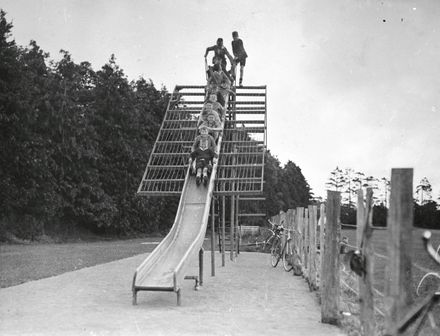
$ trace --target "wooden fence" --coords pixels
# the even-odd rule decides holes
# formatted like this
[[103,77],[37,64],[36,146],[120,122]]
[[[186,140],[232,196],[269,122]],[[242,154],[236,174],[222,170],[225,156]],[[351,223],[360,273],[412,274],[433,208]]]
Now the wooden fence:
[[[359,307],[359,317],[362,335],[377,335],[376,321],[381,317],[385,325],[381,327],[387,335],[400,335],[397,326],[414,302],[412,276],[412,266],[421,267],[412,263],[413,194],[413,169],[392,169],[390,203],[386,229],[388,257],[374,251],[372,243],[373,230],[385,230],[372,226],[373,200],[373,191],[368,188],[365,199],[362,189],[357,194],[357,212],[356,243],[351,244],[345,239],[341,239],[340,207],[341,199],[340,192],[328,191],[326,204],[291,209],[271,218],[274,223],[283,223],[291,234],[293,250],[301,259],[302,275],[309,285],[310,291],[319,291],[321,306],[321,322],[339,325],[341,318],[341,289],[350,291],[356,296]],[[385,259],[386,267],[384,291],[379,290],[373,286],[374,262],[376,258]]]

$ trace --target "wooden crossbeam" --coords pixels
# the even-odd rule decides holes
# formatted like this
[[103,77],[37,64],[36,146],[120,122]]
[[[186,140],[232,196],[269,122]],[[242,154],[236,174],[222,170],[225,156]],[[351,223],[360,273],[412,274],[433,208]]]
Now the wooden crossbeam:
[[242,214],[238,214],[239,217],[266,217],[266,213],[257,213],[251,214],[253,213],[246,214],[248,213],[244,213]]
[[253,119],[255,120],[226,120],[226,124],[244,124],[248,123],[253,124],[265,124],[265,120],[257,120]]
[[[266,102],[264,101],[236,101],[232,103],[230,104],[232,105],[265,105]],[[193,105],[202,104],[205,102],[203,101],[181,101],[180,103],[184,105]]]

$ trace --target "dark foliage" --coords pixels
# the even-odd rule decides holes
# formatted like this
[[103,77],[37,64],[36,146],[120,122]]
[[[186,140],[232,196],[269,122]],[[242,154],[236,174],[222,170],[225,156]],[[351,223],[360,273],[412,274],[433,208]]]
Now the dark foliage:
[[340,218],[341,222],[341,223],[348,224],[355,224],[356,222],[356,208],[351,207],[347,204],[341,204]]
[[[281,167],[279,160],[268,151],[265,153],[265,167],[264,174],[265,178],[264,191],[265,202],[257,202],[247,203],[239,209],[241,213],[266,213],[268,218],[279,213],[280,210],[286,211],[290,208],[295,208],[301,206],[307,206],[311,201],[311,190],[300,168],[291,161],[288,161],[284,167]],[[244,225],[263,225],[265,222],[264,218],[251,218],[249,219],[242,219],[241,223]]]
[[136,197],[135,193],[157,134],[169,96],[165,88],[157,91],[152,82],[142,78],[135,82],[129,82],[113,57],[96,73],[88,62],[75,63],[67,51],[61,51],[62,59],[58,62],[48,61],[49,56],[32,40],[27,48],[19,47],[11,37],[12,24],[7,22],[5,11],[0,12],[0,146],[0,198],[2,211],[0,215],[0,235],[10,232],[22,238],[33,238],[49,231],[68,234],[82,228],[99,233],[126,234],[133,232],[165,232],[173,220],[177,201],[158,199],[147,200]]
[[[414,226],[416,227],[440,230],[440,210],[437,210],[437,203],[432,201],[424,204],[425,205],[420,205],[414,202]],[[373,206],[373,225],[378,226],[385,227],[387,222],[388,208],[382,204]],[[356,223],[356,208],[349,208],[345,205],[341,205],[341,223]]]
[[437,202],[429,201],[422,205],[418,205],[417,203],[414,203],[414,225],[418,227],[424,228],[428,228],[440,230],[440,210],[437,210]]

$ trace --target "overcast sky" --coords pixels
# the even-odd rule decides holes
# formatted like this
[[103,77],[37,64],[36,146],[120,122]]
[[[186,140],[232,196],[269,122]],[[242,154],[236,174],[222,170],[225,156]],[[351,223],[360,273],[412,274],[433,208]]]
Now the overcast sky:
[[218,37],[223,37],[230,51],[231,31],[238,30],[249,56],[245,70],[244,85],[268,85],[268,148],[284,163],[290,160],[300,166],[304,175],[316,194],[323,195],[329,172],[336,167],[349,167],[377,177],[389,177],[392,167],[414,167],[416,185],[424,175],[432,182],[435,198],[440,191],[440,0],[409,1],[327,0],[271,1],[266,0],[178,1],[49,0],[1,0],[0,5],[7,13],[7,19],[14,22],[13,35],[19,45],[27,45],[32,38],[55,59],[59,59],[59,49],[65,49],[71,53],[75,62],[89,61],[97,71],[114,53],[118,63],[130,80],[142,76],[152,79],[157,87],[164,85],[170,90],[177,84],[202,84],[204,80],[204,53],[207,46],[213,45]]

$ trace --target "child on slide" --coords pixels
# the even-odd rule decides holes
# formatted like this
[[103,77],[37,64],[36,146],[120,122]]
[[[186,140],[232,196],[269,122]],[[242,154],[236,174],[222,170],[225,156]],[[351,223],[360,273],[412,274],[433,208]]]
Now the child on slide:
[[216,142],[217,140],[220,132],[222,131],[221,122],[218,115],[216,111],[210,111],[206,116],[206,117],[198,121],[200,122],[199,126],[203,126],[207,127],[209,135],[213,137]]
[[213,108],[213,104],[210,102],[206,102],[208,103],[205,103],[201,113],[199,116],[198,122],[197,126],[199,127],[203,122],[207,120],[207,116],[212,113],[215,117],[215,121],[216,120],[220,121],[220,117],[218,113]]
[[217,100],[217,95],[214,93],[209,94],[208,103],[212,104],[212,110],[216,111],[223,122],[225,114],[225,109]]
[[196,137],[195,141],[192,148],[191,159],[192,162],[195,161],[196,178],[196,182],[197,186],[201,184],[202,179],[205,186],[207,185],[208,181],[208,176],[212,169],[212,165],[218,156],[216,152],[215,153],[216,145],[214,139],[211,135],[208,134],[208,128],[203,125],[199,127],[200,135]]

